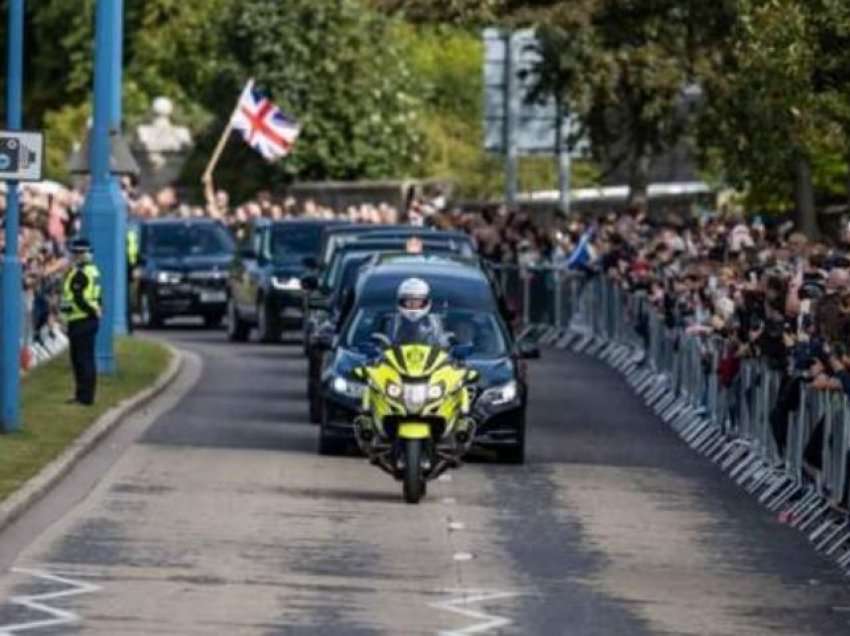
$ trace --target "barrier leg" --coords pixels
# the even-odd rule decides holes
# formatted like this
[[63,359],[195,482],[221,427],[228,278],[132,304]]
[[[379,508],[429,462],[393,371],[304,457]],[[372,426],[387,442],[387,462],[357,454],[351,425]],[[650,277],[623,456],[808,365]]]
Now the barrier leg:
[[809,510],[792,521],[791,526],[803,531],[809,528],[831,509],[831,503],[823,501],[819,496],[817,501]]
[[741,472],[747,470],[755,462],[760,461],[760,456],[753,447],[748,448],[745,456],[729,470],[729,477],[733,479],[737,476],[741,474]]
[[771,500],[764,499],[767,509],[773,512],[778,511],[781,507],[786,505],[793,497],[804,492],[804,488],[797,480],[792,480],[788,486]]
[[832,541],[843,531],[848,528],[848,521],[847,517],[833,517],[819,527],[816,531],[809,535],[809,540],[815,544],[815,548],[820,551]]
[[845,534],[841,535],[841,537],[826,550],[825,553],[827,556],[831,556],[837,552],[841,547],[847,544],[850,539],[850,532],[846,532]]

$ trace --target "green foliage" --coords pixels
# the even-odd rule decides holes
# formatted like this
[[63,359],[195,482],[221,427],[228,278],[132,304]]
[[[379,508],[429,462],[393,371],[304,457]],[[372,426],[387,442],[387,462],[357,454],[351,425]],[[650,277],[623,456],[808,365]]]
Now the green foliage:
[[483,47],[477,34],[454,27],[400,24],[395,35],[406,43],[406,49],[411,52],[410,65],[422,103],[422,115],[424,138],[424,152],[420,172],[422,176],[455,179],[464,195],[483,196],[499,192],[499,163],[487,156],[482,147],[482,102],[483,80],[481,69],[483,58]]
[[705,57],[710,56],[716,41],[730,28],[732,13],[731,0],[708,3],[665,1],[646,3],[629,0],[582,0],[572,3],[559,2],[537,3],[528,13],[541,36],[543,61],[538,89],[543,93],[555,93],[580,120],[597,159],[608,165],[626,164],[630,169],[632,189],[643,190],[647,184],[649,162],[682,139],[688,129],[689,117],[682,107],[682,90],[696,79]]
[[506,0],[369,0],[373,7],[386,12],[397,12],[402,14],[408,19],[414,22],[445,23],[453,23],[463,25],[486,23],[492,21],[505,10]]
[[219,66],[217,78],[201,96],[202,105],[216,114],[216,122],[200,145],[199,153],[185,174],[198,175],[203,163],[200,158],[212,147],[246,78],[252,76],[286,110],[298,118],[304,129],[293,154],[284,161],[266,166],[260,160],[245,161],[245,148],[233,152],[232,145],[221,165],[222,183],[242,191],[258,183],[269,189],[297,177],[305,180],[397,177],[413,173],[422,159],[418,89],[408,63],[411,54],[393,35],[396,21],[375,12],[365,10],[357,0],[294,0],[284,3],[273,0],[249,0],[231,3],[219,26],[224,32],[216,59],[227,61]]
[[845,189],[850,123],[850,76],[847,46],[850,42],[850,9],[843,3],[832,0],[739,0],[737,21],[714,73],[703,75],[709,104],[702,119],[701,140],[708,165],[725,177],[728,182],[747,193],[752,206],[791,208],[795,162],[804,158],[812,164],[814,184],[822,194],[835,194]]

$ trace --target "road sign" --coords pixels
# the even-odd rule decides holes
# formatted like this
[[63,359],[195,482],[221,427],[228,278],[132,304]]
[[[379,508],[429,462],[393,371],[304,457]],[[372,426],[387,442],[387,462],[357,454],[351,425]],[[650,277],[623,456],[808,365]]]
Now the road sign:
[[[559,109],[554,97],[531,101],[530,96],[537,81],[536,68],[540,61],[539,47],[536,35],[531,28],[510,32],[510,45],[507,37],[508,33],[500,29],[490,28],[484,30],[483,38],[485,49],[484,74],[484,146],[488,152],[504,153],[507,121],[510,113],[505,104],[513,102],[515,123],[515,128],[512,132],[519,154],[552,154],[559,151],[558,134]],[[567,117],[563,117],[562,124],[565,137],[574,133],[576,124]],[[579,144],[571,150],[571,154],[578,155],[586,150],[586,144]],[[507,88],[510,80],[517,93],[512,100]],[[507,53],[509,49],[513,53],[509,60]]]
[[27,181],[41,181],[43,173],[44,143],[42,132],[32,132],[0,130],[0,180]]
[[559,206],[563,212],[569,212],[570,169],[571,156],[584,156],[588,148],[587,143],[569,144],[576,135],[576,120],[570,116],[553,95],[531,99],[537,83],[537,69],[541,61],[539,41],[533,29],[513,31],[490,28],[484,30],[484,146],[487,151],[505,155],[505,197],[508,204],[515,204],[518,190],[518,159],[520,155],[549,154],[557,156],[560,195]]

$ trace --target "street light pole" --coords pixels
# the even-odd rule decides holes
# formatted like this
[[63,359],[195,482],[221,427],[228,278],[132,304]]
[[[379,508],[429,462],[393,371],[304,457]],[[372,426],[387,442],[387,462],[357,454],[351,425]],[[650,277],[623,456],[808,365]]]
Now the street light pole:
[[112,66],[114,62],[116,5],[115,0],[98,0],[96,11],[93,121],[91,134],[89,163],[91,179],[83,211],[83,233],[92,243],[96,263],[101,274],[101,286],[104,294],[103,311],[96,343],[96,356],[98,372],[102,374],[113,374],[116,370],[113,341],[114,337],[116,306],[125,302],[125,298],[116,296],[116,278],[120,273],[117,265],[119,221],[123,206],[123,198],[117,180],[112,177],[110,169],[110,126],[112,122],[113,84],[115,77]]
[[[0,388],[0,426],[4,432],[13,432],[20,428],[20,365],[22,302],[22,271],[18,256],[19,212],[18,181],[7,181],[5,227],[5,248],[2,260],[2,275],[0,279],[0,296],[2,303],[0,354],[2,380]],[[19,130],[22,125],[23,45],[24,0],[8,0],[8,26],[7,31],[8,45],[6,95],[6,125],[11,130]]]
[[[126,244],[127,224],[127,207],[124,196],[117,198],[118,206],[115,212],[116,229],[115,227],[114,294],[115,299],[113,317],[114,334],[123,335],[127,333],[127,270]],[[110,130],[121,134],[122,128],[122,92],[124,0],[113,0],[113,4],[111,25],[113,44],[110,62],[111,67],[110,78]],[[112,189],[121,194],[120,177],[112,175]]]
[[556,156],[557,160],[559,189],[558,206],[560,211],[568,216],[570,212],[571,184],[571,157],[569,145],[570,118],[562,101],[558,97],[556,107],[557,118],[556,127]]
[[505,112],[504,146],[505,154],[505,194],[506,204],[510,207],[516,206],[519,186],[518,172],[519,156],[517,133],[520,105],[520,98],[516,68],[517,54],[516,38],[511,30],[507,30],[504,36],[505,50],[504,70],[505,74],[504,84],[505,88],[504,102]]

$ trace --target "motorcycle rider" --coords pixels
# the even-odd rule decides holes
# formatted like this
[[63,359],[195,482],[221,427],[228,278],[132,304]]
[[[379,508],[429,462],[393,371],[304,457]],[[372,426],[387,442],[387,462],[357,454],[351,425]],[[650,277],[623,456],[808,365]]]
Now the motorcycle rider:
[[398,311],[391,323],[389,331],[391,341],[396,344],[426,344],[432,346],[446,347],[449,345],[448,336],[439,317],[431,313],[432,305],[430,287],[427,282],[419,278],[408,278],[399,285],[397,292],[397,299]]

